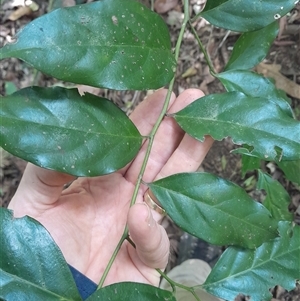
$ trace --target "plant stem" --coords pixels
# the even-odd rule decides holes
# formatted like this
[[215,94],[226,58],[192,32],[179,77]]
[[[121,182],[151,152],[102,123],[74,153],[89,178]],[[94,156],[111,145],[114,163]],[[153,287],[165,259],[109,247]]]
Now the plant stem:
[[[147,164],[149,159],[154,139],[158,129],[167,112],[172,93],[176,75],[174,71],[174,76],[170,82],[168,90],[161,113],[160,114],[149,135],[149,142],[147,147],[145,156],[140,170],[130,204],[130,207],[134,205],[136,201],[138,193]],[[128,227],[126,224],[123,234],[110,259],[108,265],[107,265],[99,283],[98,288],[99,289],[101,288],[114,261],[125,239],[129,240],[129,243],[133,243],[128,236]],[[189,0],[184,0],[184,18],[180,33],[179,34],[175,49],[175,59],[177,63],[178,61],[180,47],[182,42],[185,29],[189,20]]]
[[154,11],[154,0],[151,0],[151,10]]
[[[160,114],[149,135],[149,141],[145,156],[140,170],[131,201],[130,206],[135,204],[138,193],[142,180],[149,158],[155,136],[158,129],[168,109],[168,108],[174,85],[176,74],[175,74],[170,83],[167,94],[162,110]],[[177,63],[178,61],[180,47],[182,42],[185,29],[189,20],[189,4],[188,0],[184,0],[184,18],[180,33],[179,34],[175,49],[175,59]]]
[[201,299],[197,296],[193,287],[188,287],[184,285],[174,281],[170,278],[163,272],[159,269],[156,269],[159,274],[167,281],[168,281],[172,288],[173,292],[175,292],[176,288],[177,287],[178,287],[190,292],[195,298],[197,301],[201,301]]
[[209,56],[204,47],[196,31],[190,21],[189,24],[193,33],[193,34],[197,41],[202,52],[203,52],[204,56],[209,68],[212,75],[215,75],[216,73],[216,71],[215,71],[212,63]]
[[127,225],[126,225],[122,236],[118,243],[118,244],[115,249],[105,269],[98,285],[98,286],[97,290],[101,288],[102,288],[103,285],[111,267],[121,247],[123,243],[126,239],[128,236],[128,229]]

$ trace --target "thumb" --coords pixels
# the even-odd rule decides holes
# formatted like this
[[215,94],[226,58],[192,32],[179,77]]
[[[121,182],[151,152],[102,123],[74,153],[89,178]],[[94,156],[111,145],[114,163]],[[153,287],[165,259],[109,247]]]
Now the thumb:
[[130,208],[128,216],[128,223],[129,231],[130,235],[136,246],[136,252],[140,260],[148,267],[153,268],[165,269],[168,262],[170,245],[168,237],[165,229],[154,220],[150,208],[146,204],[142,203],[138,203]]
[[44,209],[41,207],[51,205],[57,201],[63,189],[63,185],[75,179],[76,177],[50,170],[47,170],[36,166],[30,163],[28,163],[17,191],[8,207],[16,211],[20,211],[19,205],[23,208],[31,204],[36,208]]

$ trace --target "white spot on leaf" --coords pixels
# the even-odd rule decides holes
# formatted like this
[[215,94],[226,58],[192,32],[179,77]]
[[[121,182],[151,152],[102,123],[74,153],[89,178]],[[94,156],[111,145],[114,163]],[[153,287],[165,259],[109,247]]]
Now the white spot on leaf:
[[112,21],[114,25],[118,25],[118,21],[117,17],[113,15],[112,17]]

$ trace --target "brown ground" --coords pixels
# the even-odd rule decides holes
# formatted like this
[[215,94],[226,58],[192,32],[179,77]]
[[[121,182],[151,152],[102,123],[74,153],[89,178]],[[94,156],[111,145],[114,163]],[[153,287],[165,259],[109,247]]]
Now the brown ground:
[[[281,28],[280,35],[272,46],[268,56],[264,62],[277,74],[285,75],[281,86],[289,95],[298,120],[300,120],[300,97],[291,97],[294,93],[286,79],[300,85],[300,4],[285,18],[281,22]],[[181,51],[177,74],[177,79],[174,92],[179,93],[185,89],[191,87],[201,88],[205,93],[216,93],[224,91],[221,85],[209,73],[207,66],[194,38],[191,33],[187,31]],[[204,170],[231,180],[244,187],[252,197],[259,199],[263,197],[261,193],[255,190],[256,173],[249,173],[242,180],[240,168],[241,163],[240,156],[229,153],[234,148],[229,138],[220,142],[216,142],[202,165]],[[39,73],[17,59],[7,59],[0,62],[0,94],[4,96],[11,83],[18,89],[31,85],[50,86],[58,82],[53,79]],[[238,34],[213,27],[202,20],[194,24],[202,41],[207,48],[216,69],[221,71],[230,54],[231,49],[238,37]],[[0,188],[0,205],[6,207],[17,188],[26,164],[23,160],[12,156],[0,149],[0,180],[2,184]],[[49,1],[36,0],[40,10],[18,18],[14,21],[10,20],[11,14],[15,12],[17,8],[11,6],[14,1],[6,0],[0,0],[0,47],[12,38],[18,29],[25,25],[35,18],[47,12]],[[179,0],[156,0],[155,6],[169,25],[173,45],[175,44],[180,28],[180,23],[182,16],[182,6],[177,4]],[[129,113],[145,96],[147,92],[122,91],[109,91],[101,89],[92,89],[93,93],[108,97]],[[290,210],[294,213],[300,205],[300,187],[284,179],[282,172],[273,165],[264,165],[262,169],[269,172],[273,177],[281,182],[289,193],[292,199]],[[273,290],[273,300],[300,301],[300,285],[294,291],[288,292],[278,287]],[[181,233],[170,221],[165,221],[166,226],[169,230],[171,240],[175,250]],[[196,10],[206,1],[203,0],[191,0],[191,9]],[[54,1],[54,5],[61,1],[65,6],[74,4],[75,0]],[[300,216],[295,213],[295,221],[300,225]],[[296,86],[296,90],[300,93],[300,86]],[[141,1],[148,5],[147,0]],[[268,72],[264,68],[261,72]]]

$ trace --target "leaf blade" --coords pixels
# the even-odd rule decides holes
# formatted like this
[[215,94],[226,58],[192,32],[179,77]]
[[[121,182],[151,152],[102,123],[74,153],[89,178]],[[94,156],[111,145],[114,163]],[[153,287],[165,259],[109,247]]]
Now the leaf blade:
[[297,160],[300,156],[300,123],[289,116],[278,106],[268,99],[247,96],[239,92],[229,92],[227,93],[209,95],[197,100],[182,110],[176,113],[171,115],[183,129],[183,130],[196,139],[203,141],[205,135],[211,135],[215,140],[220,140],[228,136],[232,137],[233,142],[237,144],[246,144],[254,148],[251,152],[245,149],[245,153],[249,152],[252,155],[263,159],[274,160],[279,156],[279,160]]
[[287,179],[300,185],[300,160],[296,161],[286,161],[276,162],[281,170],[282,170],[287,178]]
[[214,25],[227,29],[240,32],[245,32],[257,30],[272,23],[289,12],[293,8],[295,4],[294,0],[279,1],[273,0],[260,1],[260,0],[247,1],[247,2],[235,0],[218,0],[214,1],[208,1],[203,11],[198,14]]
[[184,173],[171,176],[151,183],[149,187],[173,221],[186,232],[205,240],[210,243],[218,245],[236,245],[253,248],[261,244],[267,239],[275,238],[276,234],[277,222],[271,218],[269,211],[260,204],[252,200],[243,189],[232,183],[208,173]]
[[143,139],[134,125],[122,111],[108,100],[88,93],[81,97],[76,89],[66,89],[58,87],[52,88],[44,88],[34,87],[23,89],[9,96],[4,97],[0,100],[2,109],[0,114],[2,119],[0,135],[1,139],[1,146],[9,152],[24,159],[42,167],[79,176],[96,176],[111,173],[123,167],[132,160],[139,150]]
[[79,294],[70,270],[61,252],[54,242],[52,238],[45,228],[35,220],[29,217],[19,218],[14,218],[11,211],[0,207],[0,213],[1,229],[0,233],[1,239],[1,248],[0,275],[1,289],[0,296],[8,300],[17,300],[22,296],[28,300],[39,300],[43,299],[52,300],[82,300]]
[[[205,282],[201,287],[207,291],[223,299],[232,300],[240,293],[250,297],[254,301],[269,300],[271,296],[269,289],[276,285],[280,285],[289,291],[296,287],[296,280],[300,278],[300,264],[299,260],[300,246],[300,226],[295,226],[293,230],[289,222],[280,222],[279,225],[280,236],[272,241],[265,243],[256,250],[248,250],[232,247],[228,248],[222,255]],[[277,271],[280,267],[280,272]]]
[[131,89],[135,90],[156,89],[168,83],[173,76],[175,65],[175,60],[171,50],[170,38],[167,27],[159,16],[136,1],[126,0],[126,8],[123,0],[112,1],[104,0],[73,7],[58,9],[33,21],[17,34],[16,42],[3,47],[0,52],[0,59],[15,56],[25,61],[39,70],[57,78],[66,81],[93,86],[121,90]]
[[290,196],[281,184],[277,181],[273,179],[268,174],[264,173],[259,169],[258,172],[259,178],[258,176],[257,189],[264,189],[267,195],[263,202],[264,206],[270,211],[273,217],[279,220],[289,221],[293,221],[293,213],[289,212],[288,207],[291,201]]
[[270,100],[276,104],[289,116],[293,118],[294,116],[293,111],[289,104],[289,99],[283,91],[277,89],[271,80],[260,75],[254,72],[245,70],[230,70],[218,74],[217,77],[222,83],[228,92],[238,91],[252,97],[263,97]]
[[127,282],[121,282],[123,283],[118,283],[107,286],[98,290],[85,301],[112,300],[121,301],[125,300],[148,301],[156,300],[169,301],[176,301],[176,300],[172,293],[147,284]]
[[225,71],[232,70],[238,70],[251,69],[264,59],[268,52],[273,41],[276,37],[279,30],[279,26],[278,22],[273,22],[271,24],[256,31],[243,33],[234,45],[234,47],[228,62],[225,67]]

